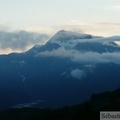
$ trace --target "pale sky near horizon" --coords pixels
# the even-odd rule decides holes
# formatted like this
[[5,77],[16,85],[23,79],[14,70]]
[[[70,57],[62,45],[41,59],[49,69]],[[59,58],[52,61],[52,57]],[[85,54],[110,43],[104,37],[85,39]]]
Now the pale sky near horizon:
[[[88,34],[104,36],[111,36],[120,35],[120,0],[48,0],[0,0],[0,31],[13,31],[13,33],[9,34],[4,34],[4,37],[0,35],[0,54],[5,53],[9,53],[13,51],[23,51],[22,45],[26,42],[23,48],[27,50],[28,46],[34,46],[39,41],[34,42],[34,38],[33,41],[28,40],[30,36],[28,36],[28,38],[25,42],[22,37],[18,35],[19,36],[18,40],[15,36],[14,31],[24,30],[29,31],[41,33],[45,33],[50,35],[54,35],[59,30],[63,29],[71,31],[83,32]],[[17,49],[15,45],[21,46],[21,48]],[[26,36],[30,33],[25,33]],[[44,40],[44,37],[40,39]]]
[[112,35],[116,35],[120,33],[120,0],[48,0],[0,0],[0,25],[1,29],[5,28],[9,28],[15,30],[22,30],[20,29],[31,31],[35,31],[44,33],[48,33],[55,32],[60,29],[77,30],[77,31],[81,30],[92,34],[107,36]]

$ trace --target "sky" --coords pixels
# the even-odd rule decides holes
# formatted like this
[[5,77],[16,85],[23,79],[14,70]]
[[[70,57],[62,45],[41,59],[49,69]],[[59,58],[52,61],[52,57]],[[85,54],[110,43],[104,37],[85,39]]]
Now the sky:
[[[63,28],[64,29],[72,29],[72,28],[77,30],[81,29],[85,32],[90,32],[94,34],[102,34],[102,27],[107,31],[103,35],[109,36],[112,32],[110,32],[109,28],[114,28],[113,33],[114,34],[118,34],[120,31],[117,29],[120,28],[120,1],[118,0],[48,0],[0,0],[0,25],[10,29],[19,30],[19,29],[26,30],[41,32],[46,33],[51,33]],[[108,27],[108,31],[106,27],[105,29],[104,26]],[[98,28],[98,31],[95,30]]]
[[8,31],[12,30],[15,31],[22,30],[47,34],[54,34],[58,31],[62,29],[80,32],[82,31],[82,32],[90,34],[104,36],[108,36],[119,35],[120,33],[120,0],[48,0],[0,0],[0,30]]

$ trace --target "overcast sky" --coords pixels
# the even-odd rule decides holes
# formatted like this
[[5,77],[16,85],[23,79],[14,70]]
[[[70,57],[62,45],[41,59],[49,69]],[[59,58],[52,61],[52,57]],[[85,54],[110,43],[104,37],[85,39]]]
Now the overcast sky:
[[115,35],[116,35],[120,33],[120,0],[48,0],[0,0],[0,26],[2,29],[6,29],[23,30],[35,31],[45,33],[54,33],[58,30],[61,29],[65,29],[74,30],[78,31],[82,29],[85,33],[86,32],[93,34],[106,36]]

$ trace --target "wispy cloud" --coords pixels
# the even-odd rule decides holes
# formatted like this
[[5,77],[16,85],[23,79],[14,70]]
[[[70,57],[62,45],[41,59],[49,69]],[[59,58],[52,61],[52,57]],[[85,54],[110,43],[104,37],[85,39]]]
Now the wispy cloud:
[[38,53],[34,56],[38,57],[41,56],[48,57],[52,57],[50,56],[63,58],[68,57],[74,57],[72,56],[79,53],[75,50],[67,50],[63,47],[61,47],[59,48],[56,50],[56,49],[52,51],[46,51]]
[[[9,53],[14,51],[16,52],[20,52],[24,51],[37,44],[42,44],[46,42],[49,38],[49,35],[48,37],[47,32],[50,33],[49,31],[51,31],[52,36],[53,35],[58,31],[62,29],[68,30],[82,33],[81,32],[90,34],[95,35],[107,36],[118,35],[120,34],[120,23],[108,23],[110,22],[102,23],[86,23],[75,20],[72,20],[68,22],[58,26],[53,26],[48,29],[39,29],[39,28],[35,31],[39,31],[39,33],[37,32],[31,32],[35,30],[33,29],[26,29],[29,31],[12,31],[9,25],[0,25],[0,54],[3,53]],[[119,6],[116,7],[119,8]],[[47,34],[44,34],[45,33]]]
[[120,5],[115,5],[117,6],[110,6],[100,7],[100,9],[109,10],[120,10]]
[[85,71],[83,71],[85,70],[75,69],[71,71],[71,76],[77,79],[80,79],[86,75]]
[[108,22],[96,23],[86,23],[79,21],[71,21],[62,25],[58,26],[55,27],[56,30],[61,29],[71,30],[74,31],[78,32],[82,32],[95,35],[108,36],[119,35],[120,33],[120,23],[112,23]]
[[37,44],[42,44],[46,42],[48,40],[49,36],[46,34],[42,34],[33,32],[21,31],[12,31],[0,30],[0,49],[1,53],[4,52],[4,53],[7,52],[18,51],[16,52],[20,51],[24,51],[30,47],[31,47]]
[[76,62],[82,64],[91,64],[106,63],[111,63],[120,64],[120,52],[108,53],[110,52],[99,54],[101,53],[93,52],[82,52],[75,50],[67,50],[64,48],[59,48],[59,49],[51,51],[47,51],[43,52],[37,54],[36,57],[42,56],[45,57],[55,57],[66,58],[70,58],[70,60],[73,60],[71,61]]

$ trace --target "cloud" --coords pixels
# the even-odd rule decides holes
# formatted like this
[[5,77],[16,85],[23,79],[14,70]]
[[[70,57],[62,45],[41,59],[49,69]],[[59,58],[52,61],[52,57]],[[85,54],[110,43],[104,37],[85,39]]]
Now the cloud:
[[46,51],[38,53],[34,56],[39,57],[39,56],[50,57],[58,57],[62,58],[69,57],[73,57],[74,54],[77,54],[77,51],[75,50],[67,50],[63,47],[61,47],[52,51]]
[[77,79],[80,79],[86,75],[84,70],[76,69],[75,69],[71,71],[71,76]]
[[95,52],[88,52],[84,53],[79,53],[79,55],[74,56],[72,59],[72,61],[84,64],[91,64],[106,63],[111,63],[112,62],[113,63],[120,64],[120,60],[119,62],[120,57],[120,53],[117,52],[113,53],[102,53],[102,54]]
[[56,30],[60,29],[64,29],[68,30],[72,31],[70,30],[77,32],[81,32],[90,34],[94,35],[107,36],[119,35],[120,33],[120,23],[108,23],[110,22],[106,23],[84,23],[80,21],[77,21],[73,20],[75,21],[70,22],[72,21],[67,21],[69,22],[62,24],[64,25],[56,26],[55,28]]
[[120,10],[120,5],[116,5],[114,6],[110,6],[100,7],[101,9],[108,10]]
[[21,31],[8,31],[0,30],[0,50],[3,51],[24,51],[30,47],[31,47],[37,44],[42,44],[46,42],[48,40],[49,36],[46,34],[42,34],[33,32]]
[[92,64],[107,63],[111,63],[120,64],[120,52],[111,52],[113,53],[108,52],[100,54],[101,53],[93,52],[82,52],[75,50],[68,50],[64,48],[58,48],[57,50],[49,51],[39,52],[41,53],[36,54],[36,57],[42,56],[45,57],[53,57],[66,58],[70,58],[71,61],[76,62],[80,64]]
[[[41,33],[34,32],[22,31],[12,31],[8,25],[0,25],[0,54],[3,53],[17,52],[21,52],[27,50],[33,46],[37,44],[43,44],[51,37],[48,35],[43,33],[41,29]],[[104,36],[119,34],[120,32],[120,23],[87,23],[83,23],[79,21],[75,20],[73,20],[69,22],[64,24],[65,25],[56,26],[52,26],[50,31],[54,32],[54,33],[61,29],[72,30],[72,31],[76,31],[80,33],[86,33],[98,35],[106,35]],[[114,32],[113,30],[114,28]]]
[[86,64],[85,66],[84,64],[84,68],[87,72],[88,71],[92,73],[94,72],[95,65],[91,64]]
[[0,24],[0,31],[9,31],[10,29],[9,25],[7,24]]
[[84,53],[80,53],[80,54],[73,57],[72,60],[72,61],[84,64],[91,64],[106,63],[111,63],[120,64],[120,60],[119,62],[120,58],[120,52],[108,53],[110,52],[99,54],[101,53],[93,52],[88,52]]
[[[79,21],[75,20],[70,20],[70,21],[63,23],[59,25],[54,26],[50,26],[42,28],[42,29],[39,28],[35,31],[40,31],[41,33],[45,32],[43,33],[48,33],[53,35],[54,34],[58,31],[62,29],[69,31],[72,31],[81,33],[85,33],[94,35],[103,36],[110,36],[119,35],[120,33],[120,22],[116,23],[109,22],[95,23],[97,22],[92,23],[82,22],[78,20]],[[35,28],[34,29],[32,28],[30,29],[25,29],[28,30],[33,31]]]
[[114,52],[112,53],[108,52],[100,54],[101,53],[93,52],[88,52],[82,53],[80,51],[78,55],[78,53],[74,55],[71,59],[72,61],[82,64],[92,64],[107,63],[111,63],[120,64],[120,60],[119,62],[120,58],[120,52]]

